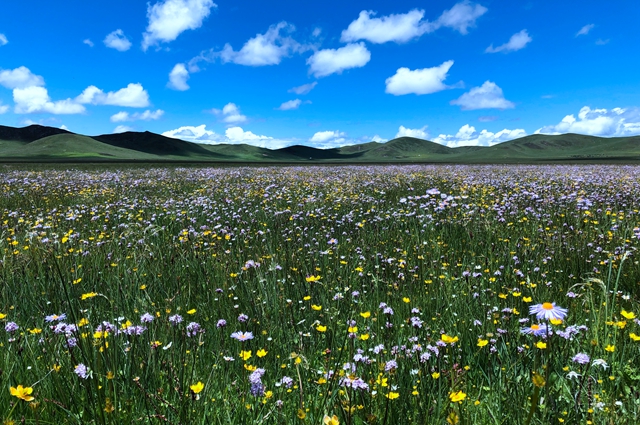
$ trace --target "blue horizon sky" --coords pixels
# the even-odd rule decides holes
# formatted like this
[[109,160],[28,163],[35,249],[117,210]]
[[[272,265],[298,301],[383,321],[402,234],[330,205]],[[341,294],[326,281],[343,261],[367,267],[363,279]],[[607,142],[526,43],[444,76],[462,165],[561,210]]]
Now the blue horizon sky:
[[552,133],[572,132],[608,137],[640,134],[640,94],[638,42],[640,38],[640,4],[628,0],[603,5],[594,1],[431,1],[308,2],[280,1],[270,5],[254,0],[172,0],[91,2],[71,1],[60,3],[27,0],[4,5],[0,20],[0,125],[21,126],[38,123],[90,135],[130,130],[154,132],[202,143],[248,143],[273,149],[297,143],[324,148],[411,135],[451,146],[490,145],[537,132]]

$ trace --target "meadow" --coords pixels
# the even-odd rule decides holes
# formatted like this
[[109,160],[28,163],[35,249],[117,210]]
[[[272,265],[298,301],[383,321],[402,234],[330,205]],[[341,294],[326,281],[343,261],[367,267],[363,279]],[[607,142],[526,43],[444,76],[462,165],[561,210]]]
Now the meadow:
[[201,167],[3,167],[0,173],[0,418],[6,424],[410,424],[631,424],[640,422],[640,269],[636,255],[640,239],[640,167],[608,165],[504,166],[387,165],[371,166],[207,168]]

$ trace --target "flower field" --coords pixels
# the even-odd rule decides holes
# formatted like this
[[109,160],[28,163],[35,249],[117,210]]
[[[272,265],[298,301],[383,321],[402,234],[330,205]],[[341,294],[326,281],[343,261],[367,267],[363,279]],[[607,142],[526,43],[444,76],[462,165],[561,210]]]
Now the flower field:
[[3,423],[58,424],[333,424],[619,424],[640,422],[640,275],[637,249],[640,243],[640,168],[623,166],[394,166],[227,168],[43,168],[7,167],[0,170],[0,416]]

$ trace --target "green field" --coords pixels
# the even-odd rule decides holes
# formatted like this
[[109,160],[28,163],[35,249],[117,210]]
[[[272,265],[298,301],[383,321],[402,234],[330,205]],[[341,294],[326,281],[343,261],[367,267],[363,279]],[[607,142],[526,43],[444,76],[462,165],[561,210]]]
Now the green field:
[[[0,417],[5,424],[326,424],[634,424],[640,421],[640,269],[636,255],[640,240],[640,168],[632,166],[474,166],[420,165],[209,168],[205,167],[53,166],[4,165],[0,170]],[[75,153],[72,143],[90,143],[78,135],[66,146]]]
[[555,135],[533,135],[487,147],[473,146],[450,148],[430,141],[407,137],[402,137],[383,143],[372,142],[358,145],[329,149],[320,149],[304,146],[293,146],[273,150],[243,144],[239,145],[229,144],[212,145],[191,143],[148,132],[129,132],[89,137],[75,134],[55,128],[33,125],[25,128],[17,128],[0,126],[0,162],[76,162],[143,162],[150,163],[175,162],[190,163],[197,162],[247,164],[320,163],[370,164],[375,163],[458,163],[462,164],[509,163],[637,163],[640,159],[640,136],[611,138],[605,138],[573,134]]

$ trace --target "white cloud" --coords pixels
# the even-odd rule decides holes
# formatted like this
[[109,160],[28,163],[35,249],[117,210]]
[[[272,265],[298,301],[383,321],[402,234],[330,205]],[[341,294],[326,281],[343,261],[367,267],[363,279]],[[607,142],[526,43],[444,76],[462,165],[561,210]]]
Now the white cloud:
[[575,37],[577,37],[581,35],[587,35],[595,26],[595,24],[589,24],[584,26],[576,33]]
[[149,105],[149,97],[147,92],[140,83],[130,83],[128,86],[117,91],[105,93],[100,89],[93,85],[88,87],[76,98],[76,102],[81,104],[108,105],[130,107],[145,107]]
[[514,103],[505,99],[501,88],[494,83],[488,80],[483,83],[482,86],[472,88],[469,92],[465,93],[457,99],[450,102],[450,104],[460,106],[462,110],[493,109],[507,109],[516,107]]
[[337,49],[326,49],[315,52],[306,62],[310,67],[309,72],[313,74],[317,77],[324,77],[336,73],[340,74],[346,69],[363,67],[369,62],[371,55],[364,44],[363,42],[358,43],[352,43]]
[[283,110],[291,110],[298,109],[301,104],[304,103],[312,103],[309,101],[303,102],[299,99],[294,99],[296,100],[290,100],[283,103],[276,109]]
[[599,39],[594,43],[597,45],[605,45],[609,43],[610,41],[610,39]]
[[379,135],[374,135],[371,139],[372,142],[384,143],[388,141],[388,139],[381,138]]
[[58,128],[69,131],[69,128],[65,125],[63,124]]
[[404,43],[414,38],[418,38],[424,34],[433,32],[442,27],[448,27],[467,35],[469,27],[475,26],[475,21],[488,10],[484,7],[465,0],[444,11],[438,19],[434,21],[423,20],[425,11],[420,9],[414,9],[404,14],[393,14],[376,18],[371,18],[377,14],[373,11],[362,10],[357,19],[351,22],[347,29],[341,33],[341,42],[353,42],[359,40],[365,40],[377,44],[389,42]]
[[203,125],[197,126],[183,126],[176,129],[163,132],[162,135],[168,137],[175,138],[191,142],[198,143],[212,144],[223,143],[224,138],[212,131],[206,129],[206,125]]
[[128,112],[122,111],[115,114],[110,117],[111,122],[117,122],[134,121],[141,120],[145,121],[156,120],[160,119],[164,113],[164,111],[160,109],[155,111],[147,110],[141,113],[137,113],[129,114]]
[[83,43],[89,46],[90,47],[94,47],[94,43],[89,39],[85,39],[84,41],[83,39]]
[[503,53],[513,52],[524,48],[532,39],[529,35],[526,29],[525,29],[513,35],[512,35],[508,42],[504,44],[494,48],[492,43],[485,51],[487,53],[492,53],[505,52]]
[[0,71],[0,84],[8,89],[25,88],[33,86],[43,86],[45,85],[43,77],[34,74],[27,68],[22,66],[12,70],[6,70]]
[[428,132],[426,130],[428,126],[424,126],[418,129],[413,129],[407,128],[401,125],[399,128],[395,138],[404,137],[410,137],[422,139],[427,140],[429,136]]
[[211,0],[164,0],[153,5],[149,5],[147,10],[148,24],[146,31],[143,35],[142,47],[145,51],[151,46],[156,45],[160,42],[170,42],[176,39],[182,32],[199,28],[202,24],[204,19],[210,14],[210,9],[218,6]]
[[23,88],[13,88],[13,97],[15,104],[14,112],[19,114],[36,113],[69,114],[76,114],[85,112],[85,107],[70,99],[52,102],[45,87],[31,86]]
[[1,101],[0,104],[0,114],[4,114],[5,113],[9,110],[9,106],[7,105],[2,105]]
[[310,142],[315,143],[324,143],[329,141],[338,142],[338,143],[345,140],[344,138],[345,134],[344,132],[336,131],[321,131],[315,133],[309,140]]
[[205,124],[198,126],[184,126],[174,130],[170,130],[162,133],[163,136],[175,138],[195,143],[210,144],[214,145],[221,144],[245,144],[272,149],[277,149],[295,144],[295,140],[284,140],[262,135],[258,135],[250,131],[245,131],[240,127],[236,126],[226,129],[225,134],[221,135],[207,129]]
[[628,108],[598,109],[592,109],[587,106],[585,106],[580,109],[577,120],[573,114],[564,117],[560,123],[540,128],[535,133],[551,134],[574,133],[596,136],[607,137],[618,137],[640,135],[640,108],[636,107]]
[[376,12],[364,10],[360,12],[358,19],[351,22],[347,29],[342,31],[341,42],[351,42],[363,39],[373,43],[383,43],[391,41],[398,43],[403,43],[420,36],[429,30],[431,27],[428,22],[421,22],[424,15],[424,10],[414,9],[405,14],[393,14],[379,18],[371,18]]
[[8,44],[8,42],[7,38],[4,34],[0,33],[0,46],[2,46]]
[[251,66],[257,66],[276,65],[280,63],[283,58],[289,56],[293,53],[302,51],[308,49],[298,43],[290,37],[285,37],[280,35],[280,31],[291,32],[295,30],[294,26],[285,22],[281,22],[276,25],[272,25],[265,34],[258,34],[246,42],[243,46],[240,51],[234,51],[230,44],[225,44],[223,50],[219,53],[221,60],[225,63],[231,62],[237,64]]
[[449,27],[463,34],[467,34],[470,27],[474,27],[477,19],[487,12],[487,8],[481,5],[472,3],[466,0],[456,4],[450,9],[442,13],[442,15],[432,24],[433,30],[435,30],[441,27]]
[[132,45],[121,29],[117,29],[107,35],[103,41],[106,46],[117,50],[121,52],[127,51]]
[[450,147],[469,146],[491,146],[503,142],[523,137],[527,135],[524,129],[516,129],[512,130],[506,129],[494,133],[484,129],[479,132],[472,126],[466,124],[459,129],[456,135],[451,135],[441,134],[431,141]]
[[314,83],[311,83],[299,86],[293,88],[288,90],[288,92],[293,93],[300,95],[308,94],[317,84],[317,82],[312,82]]
[[211,110],[214,114],[221,117],[223,122],[230,126],[240,124],[245,122],[248,120],[246,116],[241,114],[239,108],[233,103],[229,103],[224,106],[222,110],[216,109],[215,108]]
[[454,63],[454,60],[449,60],[436,67],[412,70],[405,67],[399,68],[394,75],[386,79],[386,88],[385,92],[391,94],[398,96],[412,93],[418,95],[434,93],[440,91],[451,88],[461,87],[461,82],[453,86],[448,86],[444,84],[448,71]]
[[188,90],[190,88],[186,82],[189,77],[189,73],[183,63],[177,63],[169,74],[169,81],[167,84],[168,87],[175,90],[184,91]]
[[121,133],[125,132],[134,131],[134,128],[124,125],[118,125],[113,131],[113,133]]

